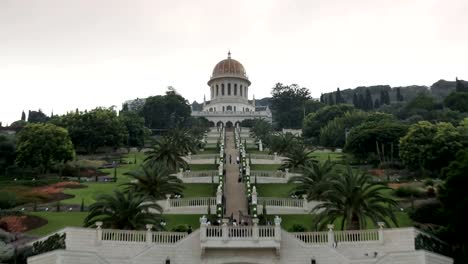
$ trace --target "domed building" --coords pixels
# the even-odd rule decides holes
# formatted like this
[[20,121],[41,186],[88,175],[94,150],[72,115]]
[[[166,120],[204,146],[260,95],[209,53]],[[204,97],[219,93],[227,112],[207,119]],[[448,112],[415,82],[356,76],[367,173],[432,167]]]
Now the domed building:
[[207,84],[210,88],[210,99],[208,102],[204,97],[203,107],[202,111],[193,111],[192,115],[198,117],[206,117],[212,126],[219,126],[232,127],[246,119],[262,118],[270,122],[272,121],[272,115],[268,107],[256,107],[254,97],[249,101],[249,88],[251,83],[242,64],[236,60],[231,58],[231,54],[229,51],[228,58],[217,63],[213,70],[211,77]]

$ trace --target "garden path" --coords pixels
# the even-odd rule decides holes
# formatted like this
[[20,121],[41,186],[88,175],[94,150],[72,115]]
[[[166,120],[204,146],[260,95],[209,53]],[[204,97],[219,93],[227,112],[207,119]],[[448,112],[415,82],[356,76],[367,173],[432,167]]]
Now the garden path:
[[239,181],[239,164],[236,163],[236,159],[239,154],[237,149],[235,148],[234,137],[234,132],[227,130],[226,133],[226,144],[225,148],[226,158],[226,184],[225,188],[226,208],[226,217],[230,217],[231,215],[235,218],[238,224],[240,222],[239,215],[240,211],[243,215],[247,215],[247,203],[244,183]]

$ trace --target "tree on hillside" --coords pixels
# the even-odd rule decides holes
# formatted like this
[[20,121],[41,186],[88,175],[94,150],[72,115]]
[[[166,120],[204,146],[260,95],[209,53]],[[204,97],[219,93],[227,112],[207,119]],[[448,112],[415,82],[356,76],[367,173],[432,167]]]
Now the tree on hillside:
[[49,119],[49,117],[48,117],[43,113],[41,109],[37,110],[39,111],[33,111],[29,110],[28,119],[27,121],[31,123],[44,123],[48,121]]
[[177,127],[183,125],[189,118],[191,114],[191,109],[185,98],[173,91],[169,91],[163,96],[160,95],[147,98],[140,114],[144,117],[146,126],[152,129],[168,129]]
[[414,170],[421,169],[422,171],[429,170],[437,173],[442,168],[447,166],[454,158],[454,156],[463,146],[461,142],[461,136],[459,132],[452,124],[443,122],[435,124],[433,124],[427,121],[422,121],[411,126],[408,132],[400,141],[400,157],[405,165]]
[[367,110],[368,111],[373,109],[373,102],[371,94],[369,89],[366,89],[366,93],[365,100],[364,110]]
[[344,150],[346,152],[351,153],[357,158],[361,160],[367,160],[375,158],[376,159],[377,152],[376,145],[384,146],[386,155],[390,157],[398,157],[398,153],[399,139],[407,133],[407,126],[394,120],[391,115],[379,113],[374,114],[376,115],[371,115],[364,123],[351,129],[348,135]]
[[143,148],[145,141],[145,137],[149,136],[150,132],[144,125],[144,118],[140,117],[137,113],[130,111],[121,111],[119,117],[126,128],[127,132],[127,138],[123,141],[127,141],[124,143],[129,147],[135,147],[139,149]]
[[306,117],[309,113],[316,112],[320,109],[326,106],[325,104],[312,99],[305,101],[305,108],[304,110]]
[[343,116],[346,112],[350,112],[356,110],[352,105],[342,104],[339,105],[327,106],[318,110],[317,112],[308,114],[304,120],[303,129],[303,137],[308,140],[312,142],[318,143],[320,133],[320,129],[324,126],[330,121],[337,117]]
[[400,87],[397,87],[396,90],[396,100],[399,102],[404,101],[404,98],[402,94],[401,95],[401,91]]
[[65,162],[74,159],[74,152],[73,145],[66,129],[50,124],[29,124],[18,134],[17,153],[16,162],[21,166],[41,167],[43,173],[48,171],[53,163]]
[[272,90],[272,94],[271,107],[273,112],[273,116],[274,120],[280,128],[301,128],[305,110],[305,102],[310,99],[310,92],[307,88],[294,84],[287,86],[278,82]]
[[185,155],[184,151],[184,147],[181,147],[175,143],[176,142],[169,137],[161,137],[156,142],[151,151],[148,151],[146,157],[144,161],[150,164],[159,163],[166,164],[167,168],[172,172],[177,172],[179,168],[187,168],[187,162],[183,158]]
[[90,154],[95,153],[99,147],[109,147],[116,148],[124,144],[128,136],[128,133],[126,127],[121,118],[118,117],[116,111],[112,108],[99,108],[99,107],[90,111],[70,113],[52,120],[54,124],[67,128],[71,138],[76,148],[80,148]]
[[26,121],[26,116],[24,111],[23,109],[21,116],[21,121]]
[[468,92],[453,92],[447,96],[444,100],[444,105],[450,109],[462,112],[468,112]]
[[348,166],[346,172],[335,179],[332,180],[329,186],[329,190],[322,194],[322,198],[323,202],[312,209],[312,213],[318,213],[314,223],[319,223],[320,227],[324,228],[327,224],[332,223],[341,218],[341,229],[352,230],[366,229],[368,220],[372,221],[376,226],[378,222],[383,222],[389,227],[391,222],[398,227],[397,219],[395,216],[394,211],[397,205],[397,202],[384,193],[390,188],[380,183],[371,181],[369,176],[364,173],[355,172]]
[[253,119],[253,124],[251,129],[250,130],[250,134],[255,138],[258,140],[262,140],[263,143],[268,144],[268,139],[272,131],[272,127],[270,123],[267,121],[263,119]]
[[329,160],[322,163],[318,162],[313,162],[304,167],[300,176],[296,176],[292,177],[288,180],[288,183],[293,183],[295,187],[291,190],[291,194],[300,195],[307,195],[307,201],[319,201],[323,199],[324,193],[328,191],[330,187],[331,182],[334,178],[333,171],[334,163]]
[[462,81],[457,78],[456,79],[456,92],[468,92],[468,85],[463,84]]
[[353,103],[354,107],[361,109],[360,108],[357,94],[356,93],[355,91],[353,94]]
[[98,221],[102,221],[104,228],[120,229],[129,230],[145,229],[146,224],[153,224],[154,228],[158,229],[160,228],[159,224],[161,219],[162,208],[156,203],[152,202],[148,202],[147,197],[142,196],[130,191],[125,193],[117,190],[115,190],[113,194],[102,194],[98,197],[96,202],[89,207],[89,215],[85,218],[84,223],[86,227],[93,226]]
[[360,110],[356,110],[358,111],[346,112],[342,117],[337,117],[330,121],[324,126],[320,130],[320,145],[327,147],[336,147],[340,148],[344,147],[346,139],[346,133],[354,127],[359,125],[366,120],[369,114]]
[[124,184],[127,186],[127,190],[131,190],[138,194],[148,198],[153,201],[162,200],[166,199],[166,194],[181,194],[183,190],[182,180],[172,175],[171,171],[167,169],[166,165],[158,162],[151,164],[147,163],[141,166],[139,170],[127,173],[137,181]]
[[303,139],[293,134],[288,132],[289,133],[281,133],[273,135],[270,136],[268,142],[270,153],[274,153],[275,152],[279,154],[280,155],[284,155],[290,151],[290,150],[298,147],[303,144],[302,140]]
[[13,165],[15,161],[16,155],[15,150],[16,152],[16,148],[14,139],[8,137],[3,135],[0,135],[0,174],[2,174],[7,167]]
[[346,103],[346,102],[343,97],[342,98],[341,92],[339,88],[338,87],[335,95],[335,100],[336,104],[339,104]]
[[333,96],[333,93],[329,93],[327,103],[329,105],[334,105],[335,103]]

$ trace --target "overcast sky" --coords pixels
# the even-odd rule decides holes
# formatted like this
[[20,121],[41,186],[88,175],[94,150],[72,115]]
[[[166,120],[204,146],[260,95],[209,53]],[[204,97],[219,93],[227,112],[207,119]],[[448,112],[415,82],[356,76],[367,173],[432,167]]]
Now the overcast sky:
[[42,109],[46,114],[61,114],[77,108],[81,110],[102,106],[121,105],[124,100],[163,94],[168,86],[174,86],[186,99],[202,101],[204,93],[209,97],[207,82],[216,63],[225,58],[230,48],[233,57],[243,64],[252,83],[249,97],[261,98],[269,95],[275,83],[297,83],[310,89],[313,97],[319,97],[321,93],[363,85],[429,85],[440,79],[454,80],[456,76],[468,80],[468,0],[306,0],[301,1],[247,0],[228,1],[214,0],[159,1],[85,0],[0,0],[0,119],[4,125],[19,119],[22,111]]

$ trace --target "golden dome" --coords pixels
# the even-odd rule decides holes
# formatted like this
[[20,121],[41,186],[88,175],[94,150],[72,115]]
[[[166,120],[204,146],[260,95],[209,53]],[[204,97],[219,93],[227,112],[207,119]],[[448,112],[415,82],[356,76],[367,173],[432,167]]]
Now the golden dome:
[[244,79],[248,79],[246,73],[246,72],[242,64],[236,60],[235,60],[231,58],[231,54],[229,51],[228,56],[228,58],[223,60],[216,64],[216,66],[214,67],[211,79],[213,79],[221,77],[239,77]]

